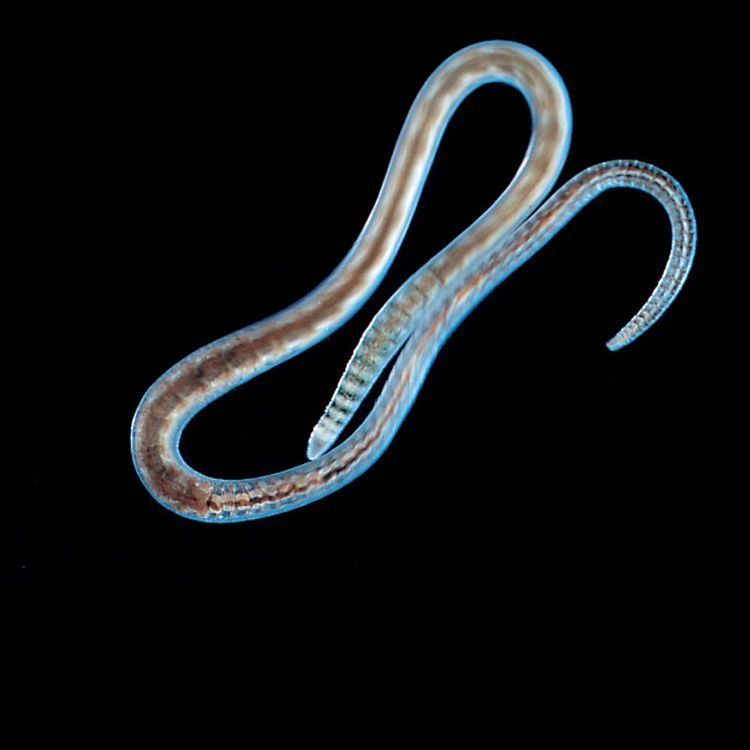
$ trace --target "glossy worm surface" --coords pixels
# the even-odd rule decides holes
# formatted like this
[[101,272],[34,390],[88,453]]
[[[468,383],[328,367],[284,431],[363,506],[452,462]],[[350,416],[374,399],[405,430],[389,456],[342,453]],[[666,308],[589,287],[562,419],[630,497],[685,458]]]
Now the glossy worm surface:
[[[363,473],[387,447],[415,399],[438,351],[459,323],[491,291],[538,250],[594,197],[611,188],[624,187],[642,190],[657,199],[668,213],[673,238],[667,264],[656,288],[639,311],[606,345],[613,351],[634,341],[662,315],[681,289],[691,267],[696,243],[695,219],[688,199],[676,180],[654,166],[635,161],[615,161],[595,165],[574,177],[542,204],[557,178],[567,155],[571,126],[570,107],[565,87],[552,66],[532,49],[509,42],[486,42],[467,47],[444,62],[424,84],[405,121],[375,205],[355,245],[329,277],[309,295],[282,312],[211,343],[177,363],[153,384],[141,401],[132,424],[131,449],[138,476],[153,497],[177,514],[204,521],[222,522],[248,520],[287,511],[328,495]],[[365,332],[308,444],[309,461],[286,471],[246,480],[224,480],[201,475],[186,464],[179,454],[179,440],[184,427],[198,411],[233,388],[314,345],[348,320],[374,291],[392,261],[410,221],[445,126],[458,105],[474,88],[493,81],[511,84],[524,95],[532,114],[532,136],[525,158],[510,185],[484,214],[415,274],[386,303]],[[330,448],[380,374],[395,355],[399,355],[372,410],[347,440]]]

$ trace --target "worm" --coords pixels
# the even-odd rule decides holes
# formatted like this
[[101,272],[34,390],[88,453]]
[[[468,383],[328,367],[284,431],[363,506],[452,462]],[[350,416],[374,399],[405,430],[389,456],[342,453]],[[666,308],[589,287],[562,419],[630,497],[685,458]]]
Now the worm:
[[[352,248],[330,276],[304,298],[279,313],[210,343],[176,363],[149,388],[136,410],[131,427],[131,450],[136,472],[149,493],[164,506],[183,517],[209,522],[236,522],[287,512],[330,494],[365,472],[388,446],[413,403],[440,348],[465,317],[510,274],[528,260],[592,199],[611,188],[632,188],[651,195],[666,209],[673,237],[667,263],[654,291],[635,315],[606,345],[612,352],[629,344],[654,324],[676,298],[690,271],[696,247],[696,223],[690,201],[679,183],[659,168],[639,161],[621,160],[597,164],[576,175],[545,201],[559,175],[568,152],[571,130],[570,104],[564,84],[551,64],[534,50],[515,42],[493,41],[471,45],[448,58],[426,81],[407,115],[372,212]],[[243,481],[207,477],[188,466],[179,453],[180,437],[187,423],[201,409],[234,388],[306,350],[341,326],[363,305],[381,281],[403,240],[448,120],[464,98],[479,86],[496,82],[512,85],[524,95],[532,115],[532,135],[524,160],[505,192],[471,225],[411,277],[383,307],[366,330],[307,446],[308,462],[284,471]],[[394,365],[370,413],[345,441],[331,447],[383,370],[395,358]]]

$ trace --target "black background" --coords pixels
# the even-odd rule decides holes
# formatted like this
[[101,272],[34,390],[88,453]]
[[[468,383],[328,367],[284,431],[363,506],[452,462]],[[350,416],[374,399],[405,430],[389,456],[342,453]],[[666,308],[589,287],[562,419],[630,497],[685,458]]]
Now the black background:
[[[18,63],[36,79],[18,116],[24,132],[18,150],[27,167],[15,193],[30,210],[16,254],[17,323],[10,334],[25,373],[9,398],[10,415],[20,417],[2,527],[3,583],[26,590],[81,590],[101,596],[128,588],[199,592],[242,591],[249,609],[257,591],[336,592],[346,603],[377,593],[378,601],[441,605],[475,618],[523,619],[540,608],[558,622],[585,604],[638,625],[666,612],[712,609],[732,601],[744,542],[727,424],[733,389],[724,284],[731,250],[720,235],[719,156],[732,135],[723,103],[732,84],[705,64],[713,26],[630,7],[583,14],[438,13],[416,25],[316,11],[279,20],[199,15],[45,19],[54,44]],[[603,344],[643,302],[661,274],[669,246],[668,220],[653,199],[628,191],[611,192],[591,205],[473,313],[444,347],[413,409],[386,455],[362,477],[338,493],[292,513],[244,524],[213,526],[183,520],[154,503],[131,469],[129,423],[142,393],[169,365],[201,345],[283,308],[320,283],[347,251],[371,209],[404,116],[423,81],[443,59],[467,44],[494,38],[525,42],[550,59],[568,86],[573,108],[573,140],[562,180],[599,161],[633,157],[662,166],[683,184],[694,204],[699,227],[698,258],[684,291],[662,321],[631,347],[612,355]],[[527,147],[530,123],[523,97],[510,88],[490,85],[471,95],[449,125],[409,233],[381,288],[349,324],[313,349],[219,400],[197,417],[184,434],[183,453],[194,467],[213,476],[243,477],[279,470],[303,460],[307,437],[367,321],[398,285],[485,209],[511,179]]]

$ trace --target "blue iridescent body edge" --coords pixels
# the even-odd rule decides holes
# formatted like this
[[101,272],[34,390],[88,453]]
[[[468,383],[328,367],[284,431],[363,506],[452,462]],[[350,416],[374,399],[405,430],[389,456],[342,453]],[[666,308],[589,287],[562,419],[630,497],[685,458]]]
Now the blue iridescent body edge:
[[[489,77],[466,91],[451,109],[432,149],[406,220],[387,261],[368,289],[335,324],[321,330],[307,342],[259,368],[249,376],[232,383],[185,413],[173,434],[171,447],[180,466],[198,478],[230,488],[242,482],[282,479],[308,467],[321,466],[342,454],[372,428],[381,408],[390,401],[393,390],[407,367],[414,366],[414,373],[409,380],[409,386],[370,454],[350,472],[304,497],[279,502],[271,507],[252,509],[241,514],[203,517],[181,512],[152,492],[136,458],[134,428],[140,412],[161,384],[187,364],[221,344],[266,325],[271,321],[294,312],[330,284],[356,252],[368,227],[369,221],[347,255],[324,281],[298,302],[279,312],[210,343],[182,359],[155,381],[141,400],[131,426],[131,451],[138,476],[154,499],[171,511],[186,518],[211,523],[233,523],[273,516],[310,504],[344,487],[369,469],[388,447],[409,411],[439,351],[453,332],[471,311],[508,276],[547,243],[593,196],[580,206],[541,243],[515,264],[505,267],[469,302],[449,313],[439,335],[428,342],[428,348],[414,362],[414,354],[433,321],[437,310],[451,304],[451,295],[472,272],[476,272],[476,265],[471,266],[430,303],[420,315],[413,332],[398,355],[396,362],[371,412],[349,438],[319,458],[286,470],[245,480],[222,480],[206,476],[188,466],[178,450],[184,428],[198,412],[225,394],[310,348],[332,334],[352,318],[371,296],[384,278],[408,229],[446,127],[458,107],[476,89],[489,83],[508,82]],[[480,42],[456,53],[445,61],[426,82],[412,106],[400,134],[382,186],[370,216],[375,212],[388,183],[396,157],[414,111],[431,80],[460,55],[471,49],[488,45]],[[552,70],[565,94],[569,127],[561,161],[551,184],[559,177],[571,140],[571,111],[566,89],[555,69],[540,54],[530,51]],[[513,181],[495,202],[469,227],[445,249],[455,244],[500,203],[512,187]],[[532,139],[516,178],[521,171],[533,144]],[[497,41],[497,44],[511,44],[528,51],[527,46]],[[501,246],[510,239],[506,234],[498,242]],[[537,209],[538,203],[525,214],[524,219]],[[515,85],[528,102],[527,94]],[[629,187],[633,185],[612,185],[607,187]],[[657,316],[641,333],[653,325]]]

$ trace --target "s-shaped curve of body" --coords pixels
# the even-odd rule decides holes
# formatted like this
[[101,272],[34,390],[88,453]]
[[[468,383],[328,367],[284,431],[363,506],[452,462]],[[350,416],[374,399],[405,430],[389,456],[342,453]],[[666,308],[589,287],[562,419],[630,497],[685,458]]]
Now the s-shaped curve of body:
[[[427,80],[408,113],[373,210],[350,252],[320,286],[289,308],[205,346],[174,365],[148,389],[134,416],[131,434],[132,455],[139,478],[157,501],[184,517],[213,522],[242,521],[288,511],[328,495],[362,474],[386,449],[414,401],[436,355],[450,334],[482,299],[545,244],[594,197],[613,187],[640,189],[656,198],[667,212],[673,233],[669,259],[655,290],[634,317],[606,345],[613,351],[634,341],[664,313],[681,289],[692,265],[696,242],[695,220],[689,200],[680,185],[661,169],[638,161],[603,162],[579,173],[543,202],[556,181],[568,152],[571,127],[570,105],[564,85],[552,65],[532,49],[516,43],[498,41],[475,44],[451,56]],[[366,330],[331,400],[308,442],[308,462],[282,472],[245,480],[225,480],[208,477],[188,467],[178,451],[183,428],[198,411],[232,389],[316,344],[346,322],[365,302],[382,279],[403,239],[446,124],[461,101],[477,87],[494,81],[512,85],[524,95],[532,114],[532,136],[524,160],[510,184],[486,212],[416,273],[389,300]],[[398,357],[372,410],[349,438],[329,449],[390,359]]]

